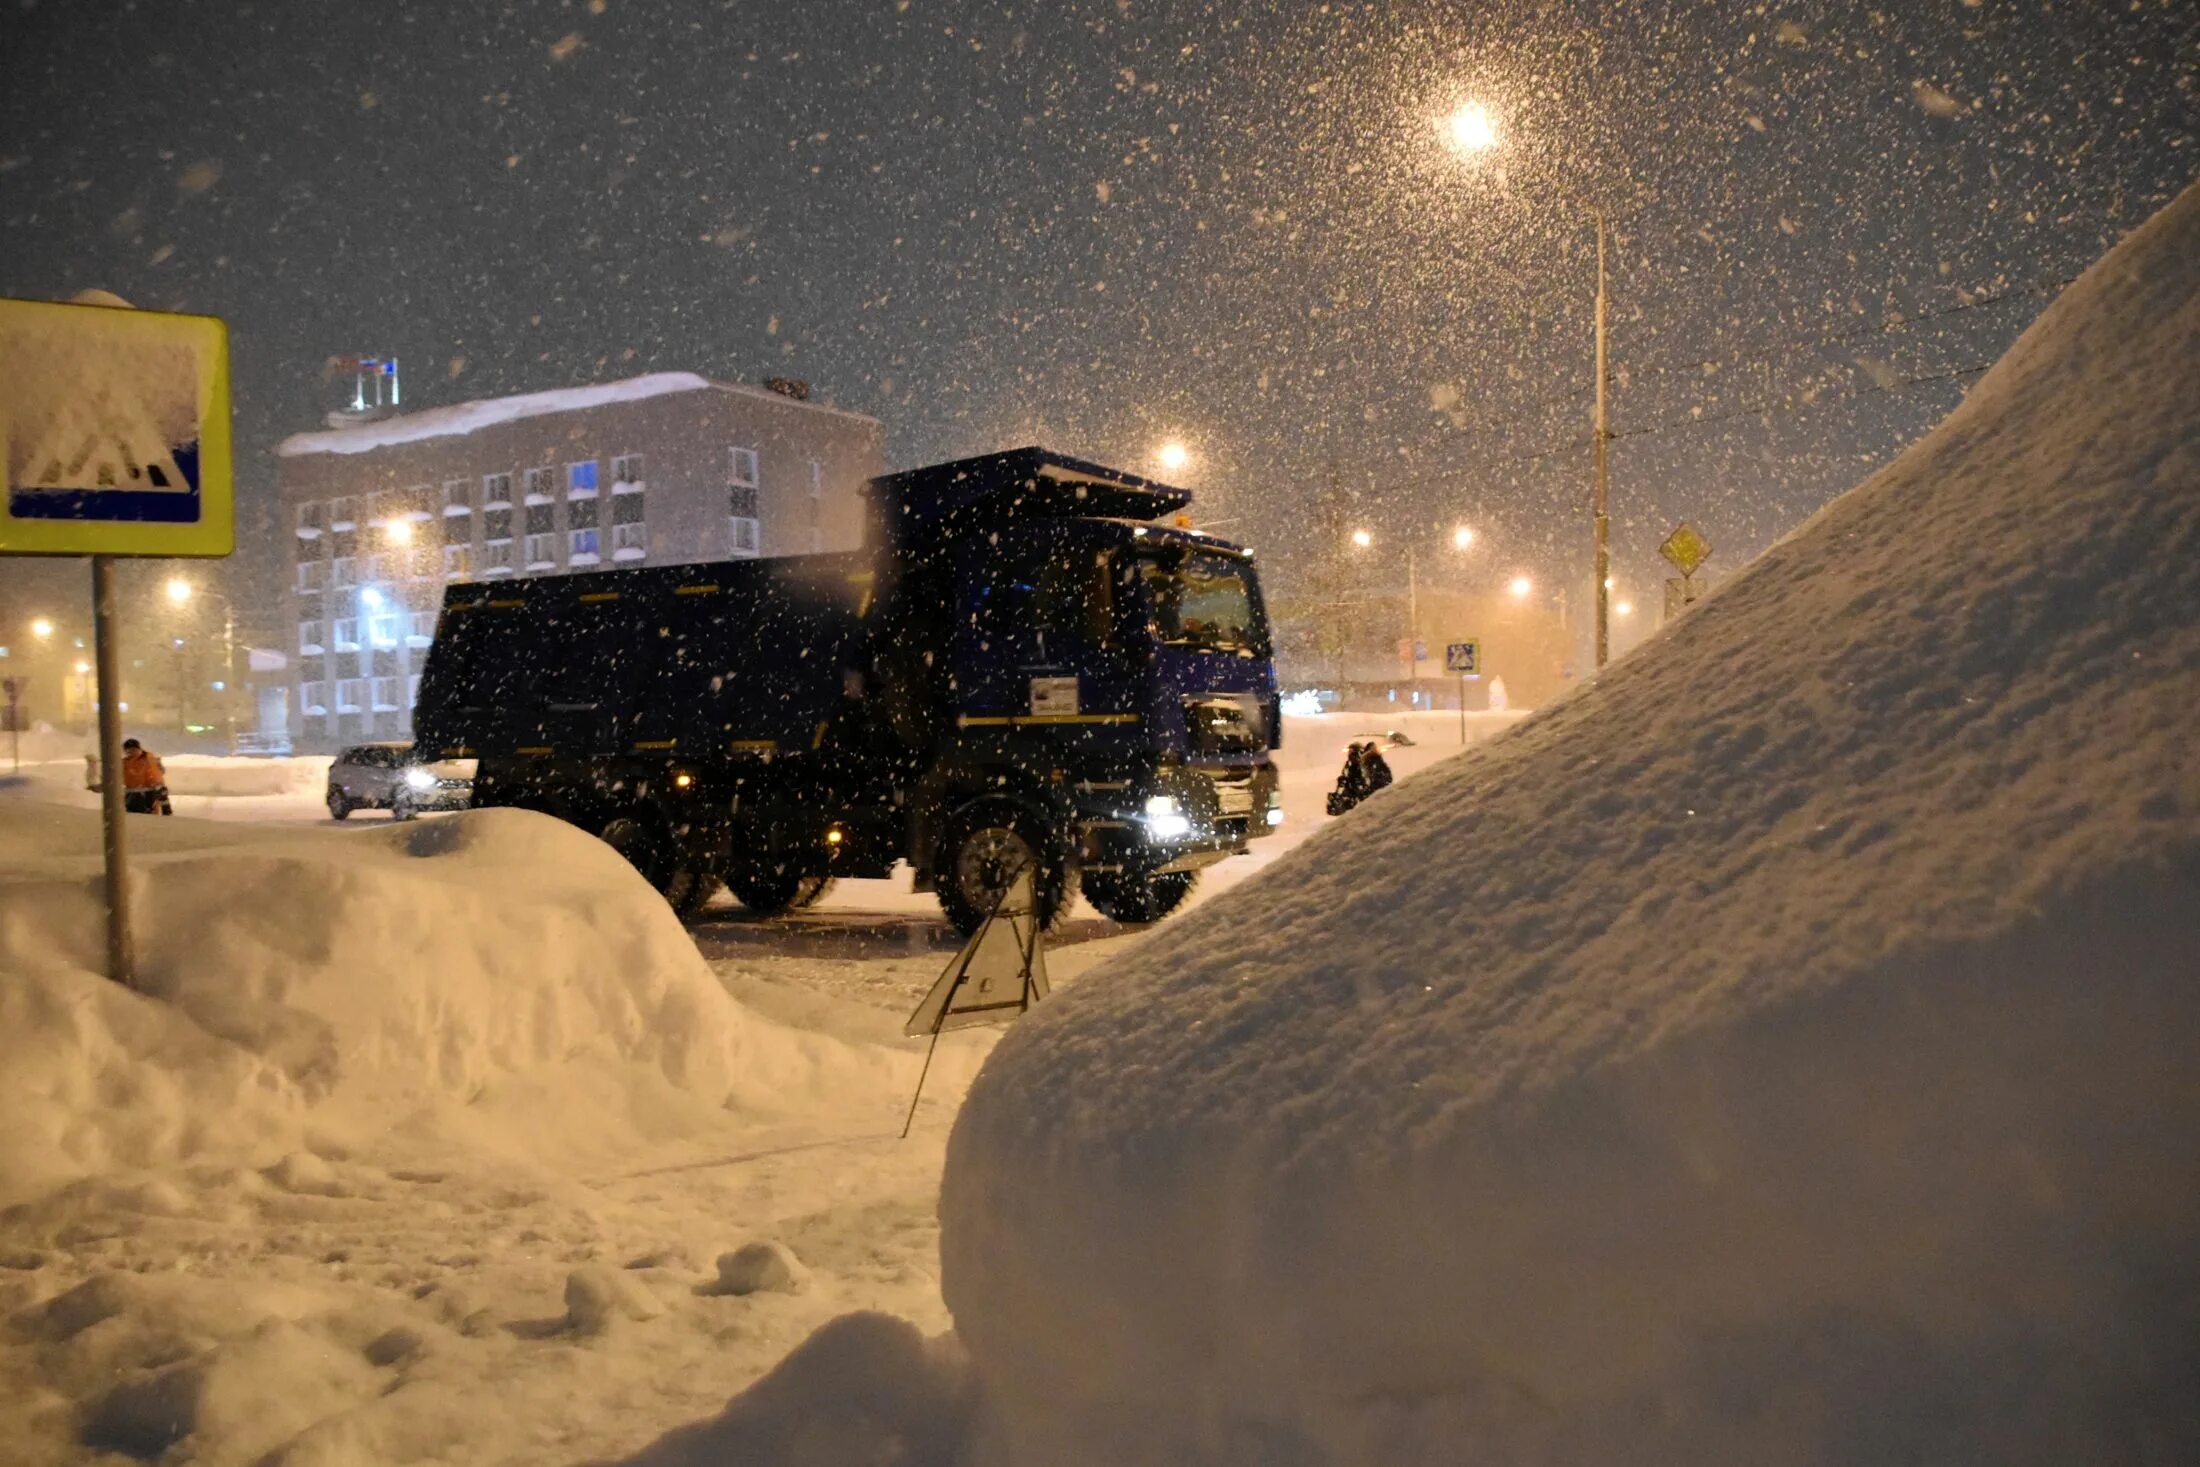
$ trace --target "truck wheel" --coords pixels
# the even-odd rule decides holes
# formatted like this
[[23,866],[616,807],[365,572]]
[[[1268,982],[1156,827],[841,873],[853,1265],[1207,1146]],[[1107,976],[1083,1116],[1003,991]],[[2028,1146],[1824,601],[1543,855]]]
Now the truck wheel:
[[681,867],[672,873],[665,883],[664,894],[677,916],[684,922],[692,921],[699,916],[722,885],[717,875]]
[[1145,924],[1161,920],[1184,902],[1196,884],[1196,872],[1175,872],[1144,875],[1090,872],[1081,876],[1082,891],[1087,901],[1102,914],[1118,922],[1128,924]]
[[805,883],[812,880],[787,867],[752,866],[729,872],[725,878],[726,886],[745,908],[759,916],[776,916],[798,906]]
[[966,935],[977,930],[1017,872],[1028,866],[1034,867],[1034,895],[1040,926],[1050,927],[1065,904],[1066,870],[1059,843],[1032,815],[1009,804],[988,802],[957,812],[947,823],[934,854],[935,884],[941,907],[952,924]]
[[671,875],[665,869],[665,843],[658,823],[644,812],[631,810],[613,814],[596,833],[600,838],[631,865],[648,883],[669,895],[668,884]]
[[417,812],[410,797],[402,792],[393,796],[390,808],[392,822],[404,822],[416,818]]
[[352,806],[341,789],[331,788],[327,794],[327,805],[331,818],[340,821],[345,820],[352,812]]

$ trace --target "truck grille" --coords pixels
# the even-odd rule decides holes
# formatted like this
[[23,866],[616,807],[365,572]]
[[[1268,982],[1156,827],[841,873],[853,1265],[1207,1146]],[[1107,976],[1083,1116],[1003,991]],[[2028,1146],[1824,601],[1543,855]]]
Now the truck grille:
[[1256,753],[1267,747],[1257,706],[1249,699],[1221,696],[1186,698],[1185,709],[1188,740],[1193,752],[1202,755],[1231,755]]

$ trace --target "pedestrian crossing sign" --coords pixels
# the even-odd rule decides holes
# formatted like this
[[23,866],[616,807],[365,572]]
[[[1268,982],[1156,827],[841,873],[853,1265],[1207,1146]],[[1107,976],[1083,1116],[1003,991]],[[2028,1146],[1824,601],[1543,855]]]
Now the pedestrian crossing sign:
[[0,299],[0,554],[214,557],[229,555],[234,544],[227,324],[217,318],[138,311],[118,305],[57,303]]

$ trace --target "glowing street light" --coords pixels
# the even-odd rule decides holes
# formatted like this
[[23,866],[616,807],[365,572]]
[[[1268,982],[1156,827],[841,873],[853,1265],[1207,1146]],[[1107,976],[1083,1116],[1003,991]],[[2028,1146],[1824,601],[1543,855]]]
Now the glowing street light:
[[1534,589],[1532,580],[1528,576],[1523,575],[1514,577],[1509,585],[1509,592],[1516,599],[1526,599]]
[[34,637],[43,640],[50,639],[55,629],[54,623],[49,618],[41,616],[33,619],[29,626]]
[[1189,465],[1192,455],[1187,446],[1180,441],[1172,439],[1160,445],[1155,454],[1156,461],[1163,470],[1169,472],[1179,472]]
[[414,526],[410,519],[403,518],[393,518],[384,525],[385,536],[390,544],[401,547],[412,545],[414,538]]
[[1356,548],[1363,549],[1371,547],[1373,543],[1373,535],[1365,529],[1357,529],[1352,532],[1350,537],[1352,545]]
[[1631,602],[1623,600],[1616,603],[1613,608],[1614,614],[1621,617],[1631,616],[1634,608]]
[[1460,526],[1453,531],[1452,544],[1455,549],[1463,551],[1471,548],[1475,539],[1474,531],[1470,527]]
[[[233,755],[237,752],[235,701],[231,686],[235,678],[235,625],[234,606],[229,597],[217,592],[205,592],[221,603],[223,610],[223,678],[212,686],[223,695],[223,713],[227,734],[228,752]],[[165,584],[165,594],[171,604],[181,609],[202,593],[187,580],[179,576],[170,578]],[[174,644],[180,648],[184,643],[179,637]]]
[[1461,153],[1470,154],[1487,151],[1497,146],[1498,138],[1495,122],[1486,108],[1481,103],[1469,102],[1459,106],[1443,120],[1442,128],[1452,147]]
[[[1608,300],[1607,261],[1608,219],[1600,203],[1585,201],[1594,222],[1596,239],[1596,272],[1594,306],[1594,401],[1592,423],[1593,466],[1591,503],[1594,552],[1595,617],[1594,662],[1599,670],[1608,662],[1611,591],[1609,576],[1608,413]],[[1444,118],[1443,129],[1456,152],[1467,157],[1494,149],[1500,141],[1494,120],[1482,104],[1466,101]]]

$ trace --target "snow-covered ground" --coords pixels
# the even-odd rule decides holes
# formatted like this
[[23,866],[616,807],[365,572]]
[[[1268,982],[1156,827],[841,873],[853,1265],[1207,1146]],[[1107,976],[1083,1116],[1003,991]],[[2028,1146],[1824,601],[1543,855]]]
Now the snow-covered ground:
[[[977,1412],[957,1462],[1075,1467],[1557,1463],[1642,1464],[2143,1463],[2200,1461],[2200,485],[2200,185],[2074,283],[1937,430],[1745,569],[1598,683],[1313,839],[1017,1026],[994,1051],[958,1115],[940,1202],[945,1290],[970,1366],[951,1399]],[[776,1386],[787,1420],[828,1415],[849,1384],[822,1376]]]
[[[333,823],[319,807],[320,760],[299,777],[250,759],[207,783],[242,790],[282,777],[286,794],[178,795],[179,819],[135,819],[144,996],[100,977],[97,816],[78,761],[59,758],[0,789],[0,1307],[0,1463],[73,1464],[118,1460],[307,1464],[565,1462],[620,1455],[719,1407],[830,1319],[873,1310],[884,1347],[854,1326],[857,1353],[919,1342],[949,1324],[939,1293],[935,1205],[947,1127],[994,1031],[945,1036],[910,1140],[897,1139],[922,1053],[900,1024],[953,951],[933,900],[896,881],[846,882],[800,919],[759,924],[726,906],[689,934],[595,841],[523,812]],[[1345,741],[1376,726],[1350,719],[1292,721],[1283,760],[1291,818],[1280,835],[1208,873],[1194,903],[1231,889],[1310,835]],[[1052,973],[1068,987],[1151,938],[1077,908],[1050,947]],[[759,1243],[791,1252],[798,1285],[732,1292],[719,1259]],[[1402,777],[1457,751],[1451,738],[1391,753]]]

